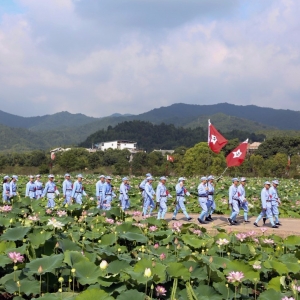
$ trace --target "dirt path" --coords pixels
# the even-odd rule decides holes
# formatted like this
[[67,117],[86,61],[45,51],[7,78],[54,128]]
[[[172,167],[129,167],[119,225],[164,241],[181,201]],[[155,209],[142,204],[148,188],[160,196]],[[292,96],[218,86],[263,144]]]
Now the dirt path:
[[[224,215],[212,215],[214,221],[204,225],[199,224],[198,220],[199,214],[189,214],[193,218],[190,222],[198,224],[203,227],[208,229],[209,232],[213,233],[218,231],[213,228],[217,226],[225,229],[225,230],[229,232],[245,232],[253,230],[254,231],[261,232],[260,228],[266,227],[267,229],[266,235],[275,234],[284,237],[291,235],[300,235],[300,219],[284,218],[279,221],[283,224],[277,229],[273,229],[267,219],[265,227],[264,225],[262,219],[259,223],[259,228],[255,227],[253,224],[257,216],[249,218],[250,223],[244,223],[241,216],[237,218],[238,225],[233,226],[229,225],[227,219],[230,216]],[[188,223],[185,217],[182,213],[179,213],[176,218],[178,222],[179,221],[183,223]],[[167,213],[165,219],[172,224],[172,213]],[[157,216],[156,211],[152,216]]]

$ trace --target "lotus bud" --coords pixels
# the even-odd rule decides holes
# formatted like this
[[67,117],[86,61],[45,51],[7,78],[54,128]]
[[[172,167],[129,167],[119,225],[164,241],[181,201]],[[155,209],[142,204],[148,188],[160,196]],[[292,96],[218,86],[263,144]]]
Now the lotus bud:
[[179,239],[175,238],[174,243],[176,246],[178,244],[178,240]]
[[169,243],[166,247],[166,249],[169,249]]
[[59,248],[59,243],[57,242],[55,246],[55,248]]
[[74,269],[73,267],[71,270],[71,273],[75,273],[76,271],[75,267]]
[[102,261],[100,264],[100,268],[101,270],[105,270],[108,266],[108,265],[107,261],[103,260]]
[[118,248],[118,252],[121,252],[122,251],[121,248]]
[[19,267],[15,266],[13,267],[14,271],[18,270],[18,268]]
[[150,268],[146,268],[144,272],[144,277],[150,278],[152,274],[151,269]]
[[189,272],[192,272],[193,271],[193,267],[191,266],[190,265]]
[[98,243],[101,243],[101,240],[98,240]]
[[69,281],[70,284],[72,281],[72,279],[70,277],[68,281]]
[[82,236],[82,240],[85,240],[87,238],[83,237]]
[[13,223],[13,219],[10,219],[10,223]]
[[38,271],[39,275],[40,274],[44,271],[43,270],[42,266],[39,266]]
[[19,281],[16,282],[17,286],[18,287],[22,286],[21,285]]
[[57,280],[61,283],[65,282],[64,281],[64,278],[62,277],[61,277]]
[[61,293],[62,293],[62,289],[61,288],[57,291]]
[[152,283],[151,288],[152,291],[154,289],[154,285]]
[[80,232],[84,232],[84,229],[82,228],[80,228]]
[[26,243],[27,240],[25,239],[23,239],[23,243]]
[[152,267],[155,267],[156,264],[155,261],[152,261]]
[[213,257],[210,257],[209,262],[212,263],[213,261]]

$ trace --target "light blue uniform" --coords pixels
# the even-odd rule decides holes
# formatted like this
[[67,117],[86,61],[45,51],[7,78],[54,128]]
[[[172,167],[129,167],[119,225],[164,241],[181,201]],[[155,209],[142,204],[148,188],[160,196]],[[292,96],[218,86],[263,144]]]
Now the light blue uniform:
[[30,181],[26,184],[26,188],[25,197],[30,197],[31,199],[35,199],[36,197],[36,186],[34,182]]
[[183,184],[181,187],[180,182],[176,185],[176,205],[175,210],[173,214],[173,219],[175,219],[178,212],[181,209],[184,214],[188,220],[190,217],[187,212],[186,209],[184,202],[185,202],[185,196],[189,194],[185,188]]
[[207,202],[208,215],[212,215],[216,208],[216,205],[214,199],[214,185],[209,182],[207,184],[208,189],[207,192],[208,195]]
[[167,200],[172,197],[167,190],[166,185],[161,182],[160,182],[157,187],[156,192],[156,201],[159,202],[159,207],[157,219],[164,219],[167,211]]
[[271,206],[272,212],[274,216],[275,220],[275,223],[279,223],[279,217],[278,202],[279,197],[278,195],[277,188],[275,186],[271,186],[269,190],[269,192],[271,196]]
[[102,194],[102,198],[101,209],[106,210],[110,210],[111,208],[112,199],[116,196],[112,189],[111,184],[107,182],[105,182],[104,186],[103,184]]
[[208,210],[207,203],[208,195],[208,191],[205,189],[207,188],[206,184],[202,182],[202,183],[199,184],[198,189],[198,200],[200,205],[202,209],[202,211],[199,216],[199,219],[203,221],[207,216]]
[[148,208],[150,207],[149,215],[151,215],[152,212],[155,206],[155,204],[153,200],[153,196],[155,195],[155,192],[151,184],[147,181],[146,185],[145,183],[145,188],[143,193],[144,197],[143,210],[143,215],[146,216],[147,214]]
[[255,222],[256,224],[264,217],[270,218],[269,219],[272,226],[276,225],[274,224],[272,208],[272,197],[270,193],[270,189],[263,188],[261,192],[262,211],[258,217]]
[[229,204],[231,205],[232,211],[230,218],[233,221],[235,221],[238,214],[239,214],[240,208],[240,199],[238,195],[238,187],[233,184],[232,184],[229,189]]
[[63,183],[63,195],[65,200],[64,200],[63,204],[67,204],[66,203],[70,204],[71,202],[72,195],[73,185],[71,180],[65,179]]
[[15,181],[14,183],[13,179],[10,183],[10,198],[11,198],[17,195],[17,185]]
[[59,192],[57,190],[56,184],[54,182],[48,181],[45,186],[44,190],[43,191],[42,197],[45,197],[47,194],[48,204],[47,202],[48,208],[54,208],[55,206],[55,201],[54,201],[56,193],[58,196]]
[[244,186],[241,183],[238,187],[238,194],[240,201],[240,208],[244,210],[244,220],[247,221],[248,219],[248,210],[249,212],[248,205],[248,201],[246,199],[246,195]]
[[40,199],[43,193],[43,183],[37,180],[35,181],[36,191],[36,199]]
[[106,182],[102,182],[100,179],[96,184],[96,189],[97,205],[98,203],[97,208],[101,208],[102,204],[102,199],[103,201],[102,194],[103,187],[105,183]]
[[3,184],[3,189],[2,194],[3,196],[3,200],[4,204],[6,202],[10,203],[10,183],[8,182],[4,183]]
[[128,192],[130,189],[131,188],[129,184],[125,184],[123,181],[122,184],[120,186],[120,194],[119,199],[121,203],[121,209],[124,211],[130,208],[130,203],[129,199]]
[[71,195],[72,198],[74,198],[76,203],[81,205],[82,203],[82,196],[86,196],[87,195],[82,186],[82,182],[80,182],[77,180],[76,182],[75,180],[73,187]]

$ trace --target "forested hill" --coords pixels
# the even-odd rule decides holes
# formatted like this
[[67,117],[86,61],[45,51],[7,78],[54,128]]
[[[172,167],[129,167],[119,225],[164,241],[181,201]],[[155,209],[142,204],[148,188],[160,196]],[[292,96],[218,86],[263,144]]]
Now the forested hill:
[[[89,136],[84,142],[79,145],[81,147],[91,147],[92,144],[113,140],[123,139],[128,140],[133,140],[137,142],[139,148],[149,151],[156,149],[174,149],[180,146],[191,147],[200,142],[207,141],[207,130],[200,127],[192,129],[188,128],[176,127],[171,124],[164,124],[156,125],[149,122],[141,121],[127,121],[122,123],[121,123],[114,127],[110,127],[106,130],[100,130]],[[253,141],[261,141],[266,137],[263,135],[257,135],[242,131],[235,130],[230,132],[224,133],[224,136],[230,139],[238,138],[241,140],[248,138]]]

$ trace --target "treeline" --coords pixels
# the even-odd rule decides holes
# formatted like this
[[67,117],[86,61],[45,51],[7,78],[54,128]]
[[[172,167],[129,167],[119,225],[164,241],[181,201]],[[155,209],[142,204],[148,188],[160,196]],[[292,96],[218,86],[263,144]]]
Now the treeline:
[[[89,136],[84,142],[79,145],[81,147],[91,147],[91,145],[102,142],[114,140],[132,140],[136,142],[139,148],[149,152],[155,149],[174,149],[181,146],[192,147],[197,143],[207,141],[207,129],[200,127],[193,129],[180,127],[176,127],[171,124],[164,124],[156,125],[149,122],[139,121],[127,121],[119,124],[114,127],[109,126],[106,130],[100,130]],[[241,141],[248,138],[253,142],[258,141],[262,141],[265,139],[265,135],[246,132],[244,131],[234,130],[223,134],[228,139],[232,139],[236,138]]]

